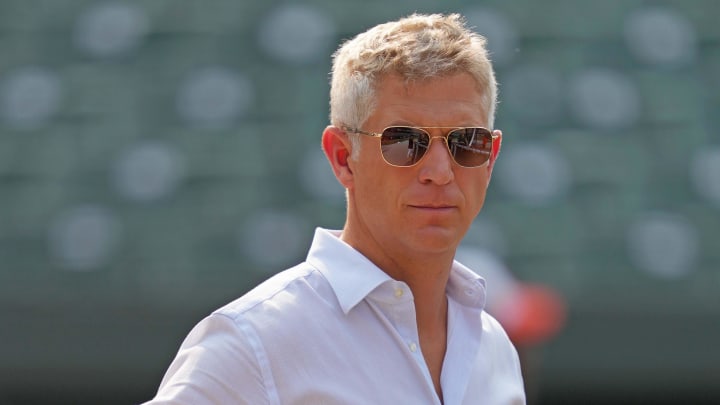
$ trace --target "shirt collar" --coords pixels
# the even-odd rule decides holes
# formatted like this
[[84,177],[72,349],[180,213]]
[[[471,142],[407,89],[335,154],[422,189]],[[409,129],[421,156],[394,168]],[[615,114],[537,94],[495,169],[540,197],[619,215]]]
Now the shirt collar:
[[483,309],[486,301],[486,283],[484,279],[476,273],[457,261],[454,261],[446,289],[447,295],[463,305],[476,308]]
[[334,291],[343,310],[346,314],[372,291],[383,283],[392,280],[389,276],[359,252],[339,238],[341,232],[317,228],[306,261],[320,272],[328,281]]
[[[308,264],[314,267],[327,279],[337,298],[343,311],[347,313],[381,284],[395,281],[363,255],[339,238],[341,231],[317,228],[306,260]],[[481,309],[485,306],[486,293],[485,280],[474,272],[458,262],[454,261],[446,289],[448,296],[463,305]]]

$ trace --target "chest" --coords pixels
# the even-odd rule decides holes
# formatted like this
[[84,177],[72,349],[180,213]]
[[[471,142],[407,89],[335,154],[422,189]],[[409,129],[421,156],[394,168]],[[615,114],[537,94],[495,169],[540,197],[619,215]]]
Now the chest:
[[[504,400],[497,402],[504,392],[513,392],[520,397],[516,386],[509,388],[501,381],[514,378],[504,373],[490,347],[483,349],[482,328],[468,324],[456,316],[450,321],[447,337],[447,351],[439,350],[440,345],[421,343],[414,325],[414,318],[407,319],[406,309],[380,310],[368,304],[360,304],[349,314],[328,313],[294,317],[286,320],[281,330],[261,336],[268,361],[268,383],[276,388],[281,403],[306,404],[353,404],[388,403],[441,404],[435,389],[436,383],[441,384],[445,405],[476,404],[501,404],[524,403]],[[423,354],[424,349],[431,353],[430,362]],[[439,380],[432,378],[435,371]]]

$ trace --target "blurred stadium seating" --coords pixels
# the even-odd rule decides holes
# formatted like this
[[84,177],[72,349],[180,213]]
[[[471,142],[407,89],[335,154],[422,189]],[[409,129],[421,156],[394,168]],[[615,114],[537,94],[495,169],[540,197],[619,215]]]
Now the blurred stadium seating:
[[569,313],[564,330],[551,342],[532,349],[538,403],[719,403],[720,399],[720,29],[720,4],[715,0],[642,0],[344,1],[154,0],[150,1],[0,0],[0,404],[67,403],[136,403],[151,397],[183,337],[200,318],[277,271],[302,259],[315,226],[340,227],[344,218],[344,198],[320,152],[319,137],[327,121],[329,57],[339,42],[374,24],[411,13],[460,11],[489,41],[501,86],[496,127],[504,129],[505,141],[486,205],[464,244],[501,260],[518,279],[551,287],[565,299]]

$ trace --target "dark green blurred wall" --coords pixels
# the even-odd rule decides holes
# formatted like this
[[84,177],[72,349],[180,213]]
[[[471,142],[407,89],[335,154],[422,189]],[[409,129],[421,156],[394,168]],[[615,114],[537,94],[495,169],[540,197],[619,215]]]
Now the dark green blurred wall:
[[124,1],[0,0],[0,403],[124,403],[149,399],[186,332],[206,313],[236,297],[270,275],[302,259],[315,226],[339,228],[344,218],[343,193],[320,154],[319,137],[327,122],[330,56],[339,43],[370,26],[414,12],[461,12],[489,40],[501,89],[496,126],[504,130],[504,146],[484,210],[466,241],[468,248],[491,252],[521,281],[548,285],[564,298],[569,312],[566,326],[556,339],[531,351],[539,402],[553,403],[581,398],[645,398],[716,400],[720,397],[720,199],[720,3],[714,0],[669,1],[332,1],[166,0]]

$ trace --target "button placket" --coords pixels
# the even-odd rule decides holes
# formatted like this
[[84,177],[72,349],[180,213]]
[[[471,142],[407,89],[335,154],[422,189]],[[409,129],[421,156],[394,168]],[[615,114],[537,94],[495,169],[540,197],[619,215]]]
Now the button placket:
[[429,390],[434,393],[432,380],[420,347],[415,313],[414,298],[410,289],[405,283],[398,281],[394,281],[385,285],[382,293],[384,298],[383,302],[386,315],[395,329],[399,342],[404,348],[406,354],[415,364],[424,377]]
[[415,317],[414,306],[412,298],[408,293],[406,285],[398,282],[393,286],[392,293],[396,302],[392,312],[395,319],[395,324],[398,332],[404,341],[408,350],[416,357],[420,352],[417,340],[417,331],[415,323]]

